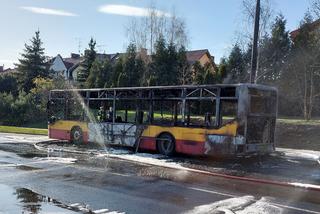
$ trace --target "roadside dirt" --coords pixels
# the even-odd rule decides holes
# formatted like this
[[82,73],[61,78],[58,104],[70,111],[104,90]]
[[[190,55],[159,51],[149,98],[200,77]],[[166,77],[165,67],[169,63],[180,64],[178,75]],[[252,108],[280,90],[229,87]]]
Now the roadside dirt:
[[309,125],[295,124],[291,124],[279,122],[278,124],[277,122],[276,135],[276,147],[290,148],[294,149],[298,149],[315,150],[320,151],[320,125]]

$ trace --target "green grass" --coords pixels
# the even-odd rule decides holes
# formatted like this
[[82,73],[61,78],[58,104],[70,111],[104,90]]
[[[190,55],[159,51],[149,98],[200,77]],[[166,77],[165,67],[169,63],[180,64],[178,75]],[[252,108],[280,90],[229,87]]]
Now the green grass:
[[46,135],[48,134],[48,130],[47,129],[31,128],[22,127],[8,126],[0,126],[0,132],[11,133],[25,134],[42,135]]
[[293,118],[295,119],[287,118],[278,118],[277,121],[279,123],[290,125],[307,125],[320,126],[320,120],[318,119],[309,120],[309,121],[303,119],[299,119]]

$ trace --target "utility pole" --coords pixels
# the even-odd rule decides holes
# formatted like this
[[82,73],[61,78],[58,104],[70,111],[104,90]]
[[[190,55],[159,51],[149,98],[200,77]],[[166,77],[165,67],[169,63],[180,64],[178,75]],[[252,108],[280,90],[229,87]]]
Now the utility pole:
[[254,25],[254,32],[253,43],[251,59],[251,68],[250,79],[250,83],[255,83],[256,79],[257,67],[257,63],[258,47],[259,31],[260,13],[260,0],[257,0],[256,7]]

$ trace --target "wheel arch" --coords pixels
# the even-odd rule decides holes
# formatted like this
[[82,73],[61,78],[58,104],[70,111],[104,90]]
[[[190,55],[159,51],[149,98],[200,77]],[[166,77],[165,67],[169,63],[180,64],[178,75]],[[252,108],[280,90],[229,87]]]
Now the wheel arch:
[[161,135],[168,135],[172,138],[174,142],[173,141],[174,145],[174,152],[176,149],[176,139],[175,137],[171,132],[167,131],[164,131],[160,132],[160,133],[156,135],[156,148],[157,152],[161,152],[159,151],[158,142],[158,137],[159,139]]
[[77,129],[81,131],[82,137],[81,135],[82,139],[82,143],[85,142],[84,136],[84,132],[83,128],[79,125],[73,125],[70,130],[70,141],[71,141],[75,140],[72,138],[74,138],[73,134],[76,129],[77,131]]

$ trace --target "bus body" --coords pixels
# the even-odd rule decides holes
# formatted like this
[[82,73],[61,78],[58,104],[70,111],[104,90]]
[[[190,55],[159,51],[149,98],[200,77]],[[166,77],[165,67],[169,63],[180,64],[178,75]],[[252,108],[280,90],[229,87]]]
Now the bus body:
[[[105,89],[85,89],[51,90],[48,103],[49,133],[50,138],[65,140],[83,143],[94,142],[110,145],[121,145],[138,149],[157,151],[166,155],[172,155],[174,152],[193,155],[204,155],[220,157],[235,156],[243,156],[253,154],[267,154],[274,151],[274,136],[277,112],[277,89],[270,87],[253,84],[238,84],[232,85],[223,84],[219,85],[179,86],[145,87],[111,88]],[[104,121],[97,121],[97,110],[100,106],[106,112],[108,108],[112,109],[110,113],[111,118]]]

